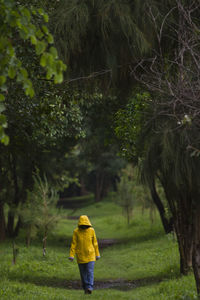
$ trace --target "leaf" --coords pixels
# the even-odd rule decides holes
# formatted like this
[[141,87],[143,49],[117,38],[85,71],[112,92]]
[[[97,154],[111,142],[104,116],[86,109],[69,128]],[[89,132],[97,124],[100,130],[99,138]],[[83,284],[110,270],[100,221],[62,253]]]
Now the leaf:
[[28,77],[28,73],[26,69],[25,68],[21,68],[20,71],[24,78],[27,79]]
[[0,77],[0,86],[2,86],[6,81],[6,77],[2,75]]
[[0,113],[1,113],[5,110],[5,106],[1,101],[0,106]]
[[27,18],[29,22],[31,19],[31,15],[28,9],[23,7],[22,12]]
[[56,74],[54,78],[54,82],[55,84],[60,83],[63,81],[63,75],[61,71],[60,73]]
[[40,60],[40,65],[43,67],[47,66],[46,65],[47,60],[47,56],[46,53],[43,53]]
[[38,8],[38,12],[41,16],[42,14],[43,16],[44,12],[42,8]]
[[44,25],[42,25],[42,29],[46,35],[47,34],[49,33],[48,28]]
[[6,119],[4,115],[1,115],[0,116],[0,120],[2,119],[1,117],[3,116],[4,118],[4,122],[2,127],[0,124],[0,139],[1,143],[5,144],[3,145],[8,145],[9,141],[9,137],[5,134],[4,129],[6,126],[7,128],[7,124]]
[[32,14],[35,15],[37,14],[36,10],[34,9],[36,8],[31,8]]
[[0,125],[6,126],[5,125],[7,124],[6,120],[6,116],[2,114],[0,114]]
[[54,64],[55,66],[55,61],[53,57],[50,53],[47,53],[46,55],[47,59],[47,63],[48,69],[51,69],[52,75],[54,71],[53,70]]
[[46,14],[43,15],[44,20],[46,23],[49,22],[49,16]]
[[45,42],[39,41],[36,45],[35,50],[36,48],[36,54],[38,55],[42,54],[45,50],[47,45],[46,44]]
[[51,44],[55,41],[54,40],[53,37],[50,33],[47,38],[48,43]]
[[7,146],[9,143],[9,136],[5,135],[1,138],[1,141],[3,144]]
[[14,79],[16,75],[16,71],[15,67],[11,66],[10,65],[8,72],[8,76],[12,79]]
[[58,58],[58,54],[56,48],[55,47],[51,47],[49,51],[53,56],[54,58]]
[[2,94],[0,94],[0,101],[4,101],[5,100],[5,96]]
[[52,75],[53,77],[53,73],[52,69],[48,69],[46,76],[46,79],[51,79]]
[[36,45],[37,43],[37,38],[33,35],[32,34],[30,38],[32,45]]
[[27,89],[26,87],[25,93],[26,95],[31,97],[32,98],[33,97],[35,93],[33,88],[32,87],[28,87]]
[[36,32],[36,36],[40,39],[45,35],[43,33],[39,28]]
[[34,90],[32,85],[32,81],[28,79],[27,78],[24,82],[23,80],[23,85],[25,92],[26,95],[31,97],[31,99],[34,95]]
[[21,29],[22,28],[22,24],[20,18],[19,18],[16,20],[16,24],[19,29]]

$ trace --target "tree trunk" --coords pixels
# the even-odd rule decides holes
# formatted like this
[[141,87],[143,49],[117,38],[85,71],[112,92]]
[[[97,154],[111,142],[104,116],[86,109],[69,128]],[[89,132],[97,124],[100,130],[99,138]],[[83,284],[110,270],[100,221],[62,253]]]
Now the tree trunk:
[[5,228],[6,230],[5,222],[4,207],[3,202],[0,201],[0,242],[4,240],[6,236],[6,233]]
[[[13,203],[14,208],[18,208],[17,207],[19,204],[19,189],[17,173],[16,164],[16,159],[13,155],[12,160],[12,170],[13,174],[14,190],[15,191]],[[14,237],[17,232],[15,232],[14,225],[15,213],[13,209],[13,208],[11,208],[8,214],[7,232],[9,237]]]
[[173,231],[173,224],[172,220],[168,220],[165,215],[165,210],[161,200],[156,190],[155,183],[154,181],[153,183],[150,192],[151,192],[151,196],[159,212],[162,223],[166,234],[167,234]]
[[180,255],[180,272],[186,276],[191,269],[192,267],[192,262],[193,240],[193,225],[191,220],[192,212],[193,214],[192,207],[192,200],[190,195],[187,195],[186,191],[185,194],[181,192],[177,201],[177,211],[176,230],[179,247]]
[[15,220],[15,215],[12,209],[10,209],[8,213],[7,231],[8,238],[9,237],[16,237],[18,235],[19,231],[20,228],[22,223],[21,224],[21,219],[19,216],[16,226],[14,226]]
[[47,234],[47,229],[45,228],[44,236],[43,241],[43,256],[46,256],[46,248]]
[[98,202],[102,199],[102,190],[103,186],[104,176],[102,173],[97,171],[96,178],[96,182],[95,197],[95,201]]
[[84,179],[82,176],[80,179],[80,192],[81,196],[87,195],[87,192],[85,184]]
[[111,184],[111,180],[109,176],[104,174],[103,179],[103,184],[102,188],[101,197],[102,198],[106,197],[110,189]]
[[192,263],[196,285],[198,296],[199,300],[200,298],[200,206],[198,203],[198,206],[194,213],[193,231],[194,233],[193,248],[192,259]]
[[20,217],[18,217],[18,219],[14,232],[14,233],[15,238],[18,234],[22,224],[22,221]]
[[191,269],[192,265],[192,253],[193,247],[191,230],[190,230],[192,226],[189,228],[188,228],[187,232],[184,230],[185,224],[182,224],[181,227],[182,227],[181,229],[179,225],[179,228],[176,232],[178,244],[180,256],[180,273],[186,276]]
[[10,209],[8,213],[8,217],[7,228],[7,233],[8,237],[14,237],[14,216],[12,210]]
[[169,207],[173,217],[173,222],[174,228],[177,238],[179,250],[180,258],[180,273],[186,276],[191,269],[192,265],[192,250],[193,245],[192,222],[190,222],[191,218],[192,210],[191,202],[192,203],[191,195],[186,193],[188,192],[182,189],[178,190],[174,183],[170,180],[170,176],[165,176],[161,182],[162,182]]

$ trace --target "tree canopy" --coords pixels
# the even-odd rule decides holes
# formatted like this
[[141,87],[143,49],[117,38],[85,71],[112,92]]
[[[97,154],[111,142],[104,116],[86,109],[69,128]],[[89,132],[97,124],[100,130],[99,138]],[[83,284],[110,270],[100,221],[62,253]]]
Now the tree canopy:
[[39,60],[38,65],[41,65],[44,69],[46,73],[46,78],[49,79],[53,78],[55,83],[60,83],[63,79],[63,72],[66,68],[66,66],[58,57],[57,50],[52,45],[54,41],[52,34],[50,33],[46,24],[49,20],[47,15],[42,8],[36,8],[32,6],[28,8],[18,2],[11,0],[0,0],[0,7],[1,20],[0,27],[0,49],[1,53],[0,62],[0,88],[1,92],[0,97],[1,104],[0,111],[0,139],[4,144],[8,144],[9,139],[4,130],[6,126],[6,120],[5,115],[2,114],[5,108],[2,102],[9,93],[8,84],[8,80],[15,80],[17,84],[21,84],[26,95],[32,97],[34,96],[34,88],[26,64],[23,60],[22,55],[23,52],[29,52],[32,46],[32,53],[34,56],[38,56]]

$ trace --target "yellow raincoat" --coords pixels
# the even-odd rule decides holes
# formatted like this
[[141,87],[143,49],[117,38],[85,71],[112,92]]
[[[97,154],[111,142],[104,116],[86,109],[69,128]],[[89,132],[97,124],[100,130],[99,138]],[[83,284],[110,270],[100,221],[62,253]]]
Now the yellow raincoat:
[[[70,257],[74,257],[76,253],[77,263],[79,264],[83,263],[87,263],[91,261],[96,261],[96,257],[100,256],[99,252],[97,239],[95,234],[95,230],[91,227],[90,227],[86,229],[82,229],[78,227],[74,230],[72,240],[70,251]],[[78,226],[81,225],[85,225],[92,226],[90,222],[88,217],[86,215],[82,215],[79,219]]]

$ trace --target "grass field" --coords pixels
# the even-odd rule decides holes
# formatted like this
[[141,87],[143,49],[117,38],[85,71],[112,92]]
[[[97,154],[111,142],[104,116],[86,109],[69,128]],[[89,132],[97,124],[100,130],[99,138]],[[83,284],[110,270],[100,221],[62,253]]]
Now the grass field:
[[[22,299],[26,300],[37,299],[77,300],[82,299],[116,300],[121,299],[132,300],[191,299],[197,299],[193,275],[185,276],[179,276],[179,258],[176,240],[173,235],[165,235],[157,213],[153,224],[150,220],[148,210],[142,215],[140,208],[136,208],[130,226],[128,226],[119,206],[112,202],[105,201],[101,203],[91,205],[81,209],[60,211],[61,219],[47,241],[47,255],[43,258],[42,251],[42,243],[41,239],[34,240],[28,249],[25,245],[23,231],[16,241],[19,251],[16,264],[12,265],[12,241],[8,240],[0,246],[0,299]],[[106,238],[106,241],[110,240],[114,244],[100,249],[101,259],[95,263],[95,279],[96,287],[92,295],[85,295],[81,289],[78,268],[76,262],[71,263],[68,259],[70,244],[73,230],[77,224],[77,219],[68,219],[82,214],[87,214],[93,224],[100,246]]]

